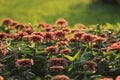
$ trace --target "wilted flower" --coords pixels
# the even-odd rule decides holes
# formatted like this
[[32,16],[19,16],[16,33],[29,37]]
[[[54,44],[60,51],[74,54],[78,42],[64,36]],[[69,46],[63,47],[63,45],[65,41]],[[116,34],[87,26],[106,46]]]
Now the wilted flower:
[[68,54],[72,51],[69,49],[64,49],[59,51],[61,52],[59,53],[64,54]]
[[51,80],[70,80],[68,76],[64,75],[58,75],[54,76]]
[[52,46],[45,48],[46,53],[48,53],[48,55],[51,54],[53,54],[57,52],[58,50],[57,46]]
[[12,23],[12,19],[8,18],[7,18],[3,20],[2,21],[2,25],[10,25]]
[[33,59],[18,59],[16,63],[17,66],[20,67],[25,67],[32,66],[34,64]]
[[62,67],[66,66],[66,62],[65,59],[61,58],[51,58],[49,61],[49,67],[56,66],[64,66]]
[[117,43],[114,43],[109,46],[108,45],[108,50],[115,50],[120,51],[120,42],[115,42]]
[[56,25],[62,27],[67,27],[68,25],[68,23],[65,19],[61,18],[62,19],[58,19],[56,22]]

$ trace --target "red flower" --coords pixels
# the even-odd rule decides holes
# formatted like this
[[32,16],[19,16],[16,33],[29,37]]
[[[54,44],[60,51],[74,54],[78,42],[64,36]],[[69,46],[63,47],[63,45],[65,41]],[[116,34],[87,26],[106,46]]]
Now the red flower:
[[43,22],[39,23],[38,27],[43,27],[43,28],[47,26],[47,24],[48,23]]
[[65,36],[65,32],[61,31],[55,31],[54,34],[55,34],[55,38],[58,40],[64,39],[66,35]]
[[52,46],[45,48],[46,53],[50,54],[55,53],[59,50],[58,49],[56,46]]
[[49,61],[49,67],[56,66],[64,66],[62,67],[66,66],[66,62],[65,59],[61,58],[51,58]]
[[96,70],[97,64],[95,62],[91,61],[86,61],[86,63],[85,63],[87,66],[89,70]]
[[69,49],[63,49],[65,50],[60,50],[60,53],[63,54],[68,54],[72,51]]
[[61,18],[62,19],[58,19],[56,22],[56,25],[62,27],[67,27],[68,25],[68,23],[65,19]]
[[14,26],[16,30],[17,29],[21,29],[19,30],[25,29],[25,26],[22,24],[18,24]]
[[52,32],[48,32],[44,33],[44,36],[43,37],[45,41],[52,41],[54,38],[54,36]]
[[59,46],[65,46],[69,44],[65,41],[59,41],[61,42],[57,42],[56,45]]
[[115,42],[117,43],[114,43],[109,46],[108,45],[108,50],[115,50],[120,51],[120,42]]
[[117,75],[116,80],[120,80],[120,76],[118,76]]
[[3,20],[2,21],[2,25],[10,25],[12,23],[12,19],[8,18],[7,18]]
[[20,38],[19,34],[10,34],[9,37],[13,40],[19,40],[21,37]]
[[6,33],[0,33],[0,39],[3,40],[7,39],[9,35]]
[[100,37],[96,37],[94,40],[94,42],[105,42],[106,40],[106,38]]
[[18,59],[16,63],[17,66],[20,67],[25,67],[32,66],[34,64],[33,59]]
[[74,38],[79,39],[81,39],[82,35],[85,34],[84,32],[81,31],[77,32],[74,36]]
[[0,72],[4,67],[4,65],[0,63]]
[[68,76],[64,75],[58,75],[54,76],[51,80],[70,80]]
[[96,36],[91,34],[84,34],[81,39],[82,41],[87,43],[92,42],[96,39]]
[[14,27],[20,23],[16,21],[15,21],[14,21],[10,24],[9,28],[14,29],[16,28]]
[[64,67],[62,66],[54,66],[50,67],[50,70],[53,71],[60,71],[64,69]]
[[42,37],[38,35],[31,35],[29,39],[31,42],[42,42],[43,41],[43,37]]

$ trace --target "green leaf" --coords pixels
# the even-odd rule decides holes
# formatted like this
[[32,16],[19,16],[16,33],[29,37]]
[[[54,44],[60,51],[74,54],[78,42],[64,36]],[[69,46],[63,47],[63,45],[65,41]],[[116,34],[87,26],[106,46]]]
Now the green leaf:
[[69,60],[72,61],[73,61],[73,57],[68,55],[64,55],[66,54],[62,55]]

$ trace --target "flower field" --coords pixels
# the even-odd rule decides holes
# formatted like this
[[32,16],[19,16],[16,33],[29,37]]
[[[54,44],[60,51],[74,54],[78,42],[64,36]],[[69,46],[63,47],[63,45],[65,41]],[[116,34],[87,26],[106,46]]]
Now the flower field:
[[74,27],[70,27],[68,22],[64,19],[60,19],[56,20],[55,25],[47,24],[49,23],[42,22],[35,26],[34,26],[30,24],[24,24],[17,21],[15,21],[9,18],[2,20],[0,27],[0,80],[120,80],[120,28],[120,24],[116,25],[106,24],[108,25],[100,25],[86,26],[83,24],[79,23],[74,25]]

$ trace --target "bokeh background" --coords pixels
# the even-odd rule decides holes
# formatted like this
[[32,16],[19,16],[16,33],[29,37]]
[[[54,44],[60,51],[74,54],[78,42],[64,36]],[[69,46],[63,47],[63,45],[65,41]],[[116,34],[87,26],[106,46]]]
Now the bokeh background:
[[[108,23],[115,24],[120,22],[120,9],[119,0],[0,0],[0,21],[5,18],[11,18],[14,20],[15,20],[19,21],[23,23],[27,23],[36,24],[40,22],[46,22],[51,24],[55,24],[56,19],[61,18],[63,18],[67,20],[71,26],[74,24],[78,23],[82,23],[86,25],[99,24],[104,24]],[[115,2],[116,1],[118,2]]]

